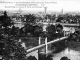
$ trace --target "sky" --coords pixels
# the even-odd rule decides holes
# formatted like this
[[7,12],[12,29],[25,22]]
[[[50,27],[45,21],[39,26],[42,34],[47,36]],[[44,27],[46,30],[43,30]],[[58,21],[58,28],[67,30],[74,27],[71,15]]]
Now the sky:
[[33,12],[40,11],[44,11],[45,7],[47,7],[47,9],[45,10],[49,11],[60,12],[62,10],[65,12],[80,12],[80,6],[79,8],[80,4],[80,0],[0,0],[0,10],[8,10],[12,11],[13,10],[18,11],[16,10],[28,11]]

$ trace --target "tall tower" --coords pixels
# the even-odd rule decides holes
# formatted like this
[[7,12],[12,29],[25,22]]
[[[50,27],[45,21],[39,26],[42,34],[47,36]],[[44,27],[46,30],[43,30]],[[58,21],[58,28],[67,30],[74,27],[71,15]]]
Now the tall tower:
[[45,15],[46,15],[47,9],[47,7],[44,7],[45,11]]
[[44,21],[47,13],[47,7],[44,7],[44,11],[43,15],[44,19]]
[[62,7],[61,14],[64,14],[63,8]]

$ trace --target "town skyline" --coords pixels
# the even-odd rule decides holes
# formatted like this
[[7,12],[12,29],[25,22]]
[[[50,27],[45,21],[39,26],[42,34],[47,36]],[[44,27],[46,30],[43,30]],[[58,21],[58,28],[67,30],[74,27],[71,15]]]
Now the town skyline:
[[[51,0],[38,0],[40,1],[36,0],[26,0],[28,1],[24,0],[19,0],[21,1],[17,0],[16,1],[14,0],[15,1],[7,0],[0,0],[0,10],[14,11],[18,11],[20,8],[22,11],[29,12],[39,12],[44,11],[44,7],[47,7],[47,12],[59,12],[63,9],[64,12],[80,12],[80,7],[79,9],[80,3],[80,1],[78,0],[53,0],[55,1]],[[17,2],[19,3],[14,3],[14,1]],[[46,2],[46,3],[45,4],[45,2]],[[32,5],[31,6],[31,4],[32,4]],[[20,5],[21,5],[21,6],[20,7]],[[28,7],[25,7],[26,6]]]

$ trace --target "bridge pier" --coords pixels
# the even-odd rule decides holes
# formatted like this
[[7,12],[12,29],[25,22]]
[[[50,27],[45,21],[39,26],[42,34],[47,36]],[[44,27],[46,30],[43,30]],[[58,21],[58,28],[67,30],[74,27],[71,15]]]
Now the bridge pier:
[[[46,47],[41,47],[43,48],[38,49],[38,60],[45,60],[46,59],[47,47],[47,45],[46,46]],[[42,43],[41,37],[39,37],[39,45],[43,44]],[[45,44],[47,44],[47,36],[46,38],[45,36]]]
[[46,54],[42,53],[38,53],[38,60],[45,60],[46,58]]
[[46,51],[49,53],[41,52],[38,51],[38,60],[50,60],[51,56],[52,56],[51,53],[51,52]]
[[[48,53],[48,48],[47,41],[48,43],[47,38],[46,36],[44,40],[46,40],[44,42],[46,46],[39,49],[38,50],[38,60],[46,60],[46,56],[47,58],[49,51]],[[39,37],[39,45],[41,45],[42,44],[41,37]]]

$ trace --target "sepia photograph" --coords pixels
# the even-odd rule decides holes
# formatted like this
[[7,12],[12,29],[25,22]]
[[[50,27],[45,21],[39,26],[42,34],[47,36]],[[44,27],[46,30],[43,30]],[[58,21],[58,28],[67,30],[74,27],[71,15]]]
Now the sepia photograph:
[[0,60],[80,60],[80,0],[0,0]]

